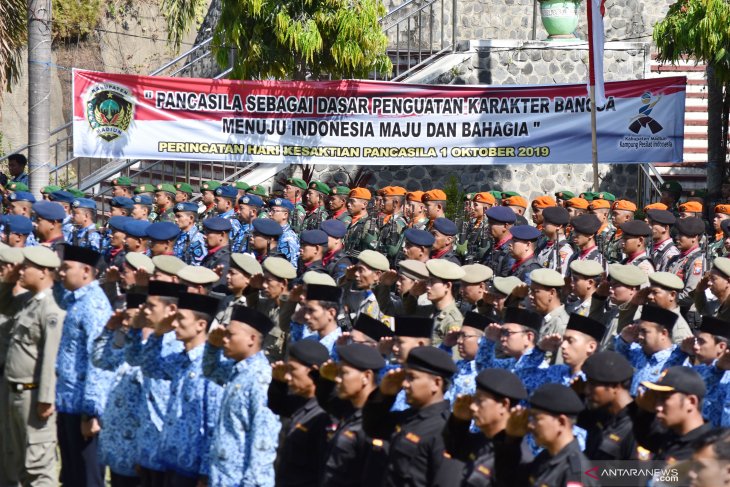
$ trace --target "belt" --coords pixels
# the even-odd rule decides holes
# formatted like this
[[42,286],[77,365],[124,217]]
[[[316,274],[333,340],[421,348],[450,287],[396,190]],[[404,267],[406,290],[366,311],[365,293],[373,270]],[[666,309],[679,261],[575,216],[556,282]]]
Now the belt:
[[19,393],[25,391],[37,389],[40,385],[33,383],[26,384],[20,383],[8,382],[8,386],[11,391]]

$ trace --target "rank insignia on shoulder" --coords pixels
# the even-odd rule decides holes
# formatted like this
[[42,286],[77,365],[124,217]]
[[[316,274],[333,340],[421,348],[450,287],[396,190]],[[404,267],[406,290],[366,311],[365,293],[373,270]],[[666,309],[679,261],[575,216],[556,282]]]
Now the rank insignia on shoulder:
[[410,432],[406,434],[405,439],[413,443],[419,443],[421,438],[417,435],[414,433]]
[[354,439],[356,435],[355,434],[355,433],[350,430],[345,430],[343,434],[348,438],[350,439]]
[[488,468],[482,465],[480,465],[477,467],[477,471],[482,474],[489,477],[490,475],[491,477],[491,470]]
[[308,428],[300,423],[297,423],[295,427],[295,429],[296,429],[300,430],[304,432],[308,432]]
[[617,442],[621,441],[621,437],[613,433],[612,432],[609,436],[609,437],[612,441]]

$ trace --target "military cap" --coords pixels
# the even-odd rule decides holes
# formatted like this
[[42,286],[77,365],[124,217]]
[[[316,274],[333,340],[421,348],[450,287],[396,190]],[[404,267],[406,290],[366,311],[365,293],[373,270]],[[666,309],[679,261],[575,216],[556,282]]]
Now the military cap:
[[268,218],[259,218],[254,220],[252,224],[255,232],[265,236],[272,237],[278,237],[282,235],[283,231],[281,225],[274,221]]
[[154,222],[146,229],[146,235],[150,240],[157,241],[168,241],[177,239],[180,233],[180,228],[175,224],[171,222]]
[[444,217],[434,219],[432,228],[442,234],[448,236],[455,236],[458,232],[458,228],[454,222]]
[[303,179],[297,178],[288,178],[286,181],[287,185],[291,185],[303,190],[307,190],[307,184]]
[[461,281],[469,284],[475,284],[485,282],[492,278],[494,275],[493,269],[481,264],[472,264],[468,265],[462,266],[462,270],[464,271],[464,275],[461,279]]
[[306,298],[307,300],[339,302],[342,296],[342,288],[338,287],[333,287],[328,285],[308,284],[306,290]]
[[573,272],[589,278],[593,277],[597,277],[601,275],[604,270],[602,265],[598,261],[592,260],[574,260],[569,267]]
[[525,209],[529,206],[527,200],[523,197],[519,195],[515,195],[502,199],[502,206],[517,206]]
[[612,208],[614,210],[621,210],[633,212],[637,212],[637,207],[635,203],[627,200],[617,200],[613,203]]
[[333,196],[340,196],[347,197],[349,194],[350,190],[351,189],[345,186],[336,186],[332,188],[331,187],[330,194]]
[[161,184],[157,184],[155,188],[155,192],[165,192],[174,195],[176,194],[177,190],[173,184],[167,183],[159,183]]
[[424,192],[422,198],[422,202],[433,201],[447,201],[447,196],[445,192],[439,189],[434,189]]
[[177,298],[185,291],[186,287],[183,284],[154,280],[149,281],[148,294],[150,296],[155,296]]
[[572,191],[562,190],[555,193],[555,197],[559,199],[567,200],[571,199],[575,197],[575,195]]
[[265,270],[276,277],[283,279],[293,279],[297,277],[296,270],[290,262],[286,258],[272,256],[265,259],[262,266],[264,270]]
[[[232,230],[232,225],[230,220],[222,217],[211,217],[203,220],[202,224],[204,232],[205,231],[226,232]],[[259,221],[254,219],[254,227],[256,221]]]
[[127,252],[125,255],[125,265],[128,265],[135,269],[141,269],[145,270],[148,274],[152,274],[155,270],[155,266],[152,259],[143,253],[139,252]]
[[626,286],[637,287],[646,283],[648,279],[646,273],[639,267],[632,265],[624,265],[616,263],[608,265],[608,274],[611,279]]
[[569,319],[566,329],[569,330],[574,330],[585,334],[593,338],[596,342],[600,343],[601,342],[606,331],[606,326],[602,323],[588,317],[582,316],[576,313],[571,313]]
[[681,184],[675,181],[666,181],[661,185],[660,189],[663,191],[671,192],[676,193],[680,193],[682,192],[682,188]]
[[86,194],[82,191],[78,189],[74,188],[67,188],[66,190],[71,193],[74,197],[75,198],[85,198]]
[[429,273],[425,263],[417,260],[407,259],[398,262],[398,272],[408,278],[415,280],[424,280],[429,277]]
[[632,237],[639,237],[641,236],[646,237],[651,236],[652,231],[650,226],[645,222],[641,220],[630,220],[620,225],[620,228],[624,235]]
[[195,293],[181,292],[178,297],[178,308],[206,314],[212,319],[216,315],[221,301],[217,297]]
[[153,201],[151,197],[149,195],[143,194],[141,195],[135,195],[133,198],[134,204],[140,204],[138,205],[148,206],[148,207],[153,205]]
[[[26,247],[22,249],[9,248],[4,248],[0,257],[4,262],[17,263],[21,262],[23,258],[38,266],[52,269],[56,269],[61,265],[61,261],[57,253],[48,247],[37,245],[39,246]],[[16,252],[20,252],[20,258],[19,260]],[[15,262],[16,258],[19,261]]]
[[510,231],[514,239],[526,241],[536,241],[540,237],[542,233],[536,228],[532,226],[528,225],[516,225],[511,228]]
[[689,201],[679,205],[679,211],[682,212],[699,213],[703,212],[703,207],[702,203],[695,201]]
[[423,230],[413,228],[405,229],[404,235],[405,241],[411,244],[418,246],[426,247],[430,247],[435,243],[435,238],[430,232]]
[[328,185],[320,181],[312,181],[311,183],[310,181],[308,188],[319,192],[325,195],[330,195],[331,191]]
[[361,371],[370,370],[376,371],[383,368],[386,364],[384,359],[377,350],[377,348],[358,343],[346,345],[340,345],[336,347],[336,351],[341,361]]
[[47,194],[49,195],[54,192],[63,190],[60,186],[54,185],[50,185],[43,187],[40,192],[43,194]]
[[654,272],[649,275],[648,278],[651,284],[652,285],[661,287],[666,289],[680,291],[684,289],[684,284],[681,278],[673,273],[667,272]]
[[420,371],[450,379],[457,370],[450,354],[438,348],[430,346],[420,346],[412,348],[406,360],[406,366],[411,369]]
[[730,340],[730,322],[715,317],[709,316],[703,316],[701,324],[698,329],[699,332],[708,333],[714,336],[719,336],[724,338]]
[[506,223],[513,224],[516,220],[516,216],[514,212],[510,209],[506,207],[502,206],[495,206],[488,209],[485,214],[489,220],[501,223]]
[[462,279],[465,275],[465,271],[457,264],[448,260],[442,259],[431,259],[426,262],[426,266],[430,275],[443,280],[454,281]]
[[110,202],[110,207],[115,207],[127,209],[131,210],[134,206],[134,202],[132,198],[125,197],[121,196],[117,196],[112,198]]
[[730,278],[730,259],[726,257],[716,257],[713,261],[713,269],[717,270],[723,274],[728,278]]
[[221,183],[216,181],[205,181],[200,185],[201,192],[206,191],[211,191],[213,192],[221,186]]
[[570,216],[568,211],[564,207],[558,206],[554,206],[546,208],[542,211],[543,220],[546,224],[561,225],[567,225],[570,220]]
[[480,192],[473,195],[472,201],[481,203],[485,203],[493,205],[496,205],[497,203],[495,196],[489,192]]
[[243,323],[253,328],[263,335],[267,335],[275,325],[269,317],[257,310],[244,305],[234,305],[232,311],[230,320]]
[[723,214],[730,215],[730,204],[717,204],[714,209],[714,213],[719,214],[717,213]]
[[84,208],[89,209],[96,210],[97,208],[96,202],[92,199],[88,198],[75,198],[72,204],[72,208]]
[[595,353],[587,358],[582,366],[582,370],[588,380],[595,382],[612,384],[625,382],[633,377],[633,368],[629,361],[621,354],[613,351],[601,351]]
[[520,378],[512,372],[505,369],[497,368],[489,368],[481,371],[475,378],[476,388],[500,397],[505,397],[515,401],[519,401],[527,398],[527,392]]
[[394,316],[394,332],[396,336],[403,337],[426,338],[431,338],[433,332],[434,320],[428,317],[416,316]]
[[231,253],[230,265],[242,271],[251,276],[259,274],[262,274],[263,270],[261,265],[255,258],[248,254],[236,253]]
[[589,210],[607,209],[605,210],[607,210],[611,208],[611,202],[607,200],[599,199],[595,199],[589,203]]
[[652,304],[645,304],[642,308],[640,320],[658,324],[671,331],[675,325],[678,318],[677,314],[670,310],[664,309]]
[[372,194],[368,189],[364,188],[357,187],[350,190],[348,197],[350,198],[354,198],[368,200],[372,199]]
[[16,191],[8,195],[8,200],[12,202],[18,202],[23,201],[28,202],[35,203],[36,201],[35,197],[30,192],[24,191]]
[[390,327],[378,320],[364,313],[358,315],[352,329],[359,331],[374,340],[377,341],[384,337],[392,337],[394,334]]
[[571,223],[575,231],[582,234],[587,235],[595,235],[599,229],[601,225],[600,221],[595,215],[589,214],[586,214],[577,216],[573,219]]
[[8,189],[12,191],[19,192],[27,192],[29,191],[29,187],[25,183],[19,182],[10,182],[8,185]]
[[730,219],[726,219],[721,222],[721,228],[725,237],[726,237],[730,236]]
[[648,389],[660,392],[678,392],[689,395],[694,395],[701,399],[705,396],[707,390],[705,382],[700,374],[691,367],[679,366],[672,366],[662,372],[658,380],[654,382],[646,381],[642,381],[640,384]]
[[529,398],[529,403],[531,408],[545,411],[552,414],[574,416],[581,412],[584,408],[584,404],[572,388],[560,384],[552,383],[547,383],[537,388]]
[[464,316],[462,326],[467,326],[481,330],[483,330],[489,325],[492,320],[487,316],[478,313],[473,311],[468,311]]
[[36,215],[40,218],[51,221],[62,221],[66,218],[66,214],[63,208],[60,204],[49,201],[39,201],[34,203],[32,208]]
[[238,204],[246,205],[258,208],[263,208],[264,204],[263,200],[259,196],[251,194],[247,194],[238,199]]
[[653,209],[646,212],[646,215],[649,220],[663,225],[674,225],[676,221],[675,217],[669,210],[663,210]]
[[506,296],[509,296],[516,286],[526,284],[515,276],[502,277],[500,276],[494,276],[492,283],[494,290]]
[[111,185],[114,186],[125,187],[129,187],[133,186],[133,184],[131,178],[125,176],[121,176],[121,177],[116,178],[111,181]]
[[289,359],[293,359],[308,367],[318,366],[325,362],[329,359],[329,353],[326,347],[316,340],[310,340],[300,340],[289,347]]
[[294,206],[292,202],[287,199],[283,198],[275,198],[270,200],[268,204],[269,207],[278,207],[287,209],[290,212],[294,210]]
[[597,193],[593,192],[584,192],[580,194],[580,198],[584,199],[589,202],[593,201],[596,197]]
[[267,192],[265,188],[262,186],[258,185],[254,185],[249,188],[246,192],[248,194],[253,194],[262,197],[262,198],[267,196]]
[[409,191],[406,196],[406,200],[412,202],[423,202],[423,198],[424,192],[422,191]]
[[666,211],[669,209],[668,206],[660,202],[657,202],[646,205],[643,210],[646,214],[650,210],[659,210]]
[[109,218],[107,223],[108,227],[114,230],[120,231],[126,233],[125,227],[128,222],[132,220],[132,218],[127,216],[113,216]]
[[246,191],[250,189],[250,185],[244,181],[237,181],[232,185],[238,190]]
[[151,225],[150,221],[131,219],[133,220],[128,220],[125,224],[124,230],[127,235],[138,238],[147,238],[147,230]]
[[156,269],[162,272],[167,274],[176,276],[179,271],[186,265],[182,260],[174,256],[170,255],[160,255],[152,258],[152,261]]
[[63,256],[65,261],[74,261],[94,267],[97,265],[101,257],[101,254],[93,249],[66,244],[64,245]]
[[587,210],[589,206],[589,202],[586,199],[578,197],[574,197],[567,200],[564,204],[566,208],[574,208]]
[[500,192],[500,199],[504,199],[516,196],[521,196],[518,192],[512,191],[504,191]]
[[547,287],[561,287],[565,285],[565,281],[562,274],[552,269],[542,268],[533,270],[530,274],[531,281],[537,284]]
[[176,183],[174,186],[177,191],[177,192],[181,192],[190,195],[192,195],[194,191],[191,185],[187,183]]
[[318,245],[322,246],[327,245],[328,241],[328,235],[324,231],[320,230],[306,230],[301,233],[300,238],[300,243],[303,245]]
[[346,225],[342,222],[338,220],[334,219],[324,220],[320,225],[320,229],[325,232],[328,236],[339,239],[344,237],[346,233],[347,229]]
[[611,202],[615,202],[617,197],[613,194],[608,192],[601,192],[596,194],[596,198],[600,200],[606,200]]
[[677,220],[674,227],[679,234],[688,236],[692,237],[702,235],[705,231],[705,225],[703,221],[699,218],[695,217],[688,217],[686,218],[681,218]]
[[177,272],[177,276],[182,280],[197,285],[208,285],[216,282],[221,278],[213,270],[200,266],[186,265]]
[[224,198],[233,199],[237,198],[238,191],[235,187],[226,185],[222,185],[215,190],[215,195]]
[[384,188],[383,192],[383,196],[399,196],[401,197],[406,195],[408,191],[404,188],[399,186],[389,186],[386,188]]
[[373,250],[367,249],[362,251],[358,256],[359,263],[366,265],[371,268],[375,270],[385,271],[389,270],[389,262],[387,258],[382,254]]
[[[25,258],[25,251],[30,249],[41,248],[49,248],[44,246],[37,246],[20,248],[12,247],[3,244],[0,248],[0,262],[12,264],[18,264],[22,263]],[[60,266],[60,259],[58,264]]]
[[312,284],[324,285],[331,286],[337,286],[337,284],[333,278],[328,274],[323,272],[313,271],[306,271],[302,276],[302,282],[307,285]]
[[155,185],[147,183],[143,183],[138,186],[134,189],[134,193],[135,195],[143,193],[152,193],[156,191]]
[[126,309],[137,309],[145,303],[147,295],[140,293],[126,293],[124,296]]
[[533,208],[544,209],[551,207],[555,207],[557,204],[555,200],[551,196],[545,195],[536,197],[531,204]]
[[504,324],[513,323],[538,331],[542,325],[543,317],[537,313],[529,310],[515,307],[508,307],[505,309]]
[[175,213],[180,212],[191,212],[197,215],[198,209],[198,204],[191,202],[179,202],[174,205],[173,210]]
[[65,203],[72,203],[75,198],[73,194],[67,191],[59,190],[61,191],[56,191],[50,194],[49,197],[50,201],[54,202]]

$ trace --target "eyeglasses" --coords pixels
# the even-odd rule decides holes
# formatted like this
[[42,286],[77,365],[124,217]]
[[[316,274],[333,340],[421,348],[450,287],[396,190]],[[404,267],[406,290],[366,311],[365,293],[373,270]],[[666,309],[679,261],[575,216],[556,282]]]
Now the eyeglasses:
[[500,331],[500,336],[503,337],[509,337],[512,335],[526,332],[525,330],[515,331],[511,331],[507,329],[503,329],[501,330]]
[[457,339],[462,339],[464,340],[474,338],[480,338],[481,336],[482,335],[474,334],[468,334],[460,333],[457,335]]

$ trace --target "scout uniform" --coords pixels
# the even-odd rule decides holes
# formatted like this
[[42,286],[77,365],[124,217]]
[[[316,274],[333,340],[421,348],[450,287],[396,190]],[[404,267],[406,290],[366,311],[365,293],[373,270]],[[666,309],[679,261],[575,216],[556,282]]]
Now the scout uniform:
[[[345,205],[343,207],[330,215],[329,218],[341,221],[345,226],[349,225],[352,219],[347,210]],[[350,190],[350,188],[343,186],[336,186],[329,191],[331,191],[330,196],[341,197],[345,201],[348,197]]]
[[[200,265],[207,254],[205,239],[194,223],[188,231],[181,231],[174,244],[174,254],[184,262],[189,265]],[[197,204],[190,202],[184,202],[175,204],[174,213],[183,212],[188,212],[193,215],[197,215]]]
[[[508,233],[501,241],[494,243],[489,253],[485,254],[485,258],[482,263],[492,269],[495,276],[503,277],[507,277],[513,263],[509,253],[509,243],[512,235]],[[490,223],[514,225],[516,217],[512,210],[503,206],[495,206],[486,211],[486,215]]]
[[[684,289],[680,291],[677,297],[677,302],[682,309],[682,313],[692,326],[700,322],[693,304],[693,298],[692,294],[704,274],[705,268],[705,257],[700,247],[696,246],[681,252],[669,260],[667,269],[670,273],[678,276],[684,282]],[[678,219],[675,226],[679,234],[691,237],[704,235],[704,223],[698,218],[690,217]]]
[[[322,205],[311,211],[306,211],[300,228],[298,228],[298,233],[308,230],[314,230],[319,229],[321,223],[328,218],[328,214],[324,206]],[[321,194],[323,199],[330,194],[330,188],[325,184],[319,181],[314,181],[309,184],[309,189],[317,191]]]
[[[352,219],[351,223],[347,226],[347,232],[344,238],[345,251],[349,257],[356,257],[364,250],[369,249],[373,250],[377,247],[378,235],[377,222],[370,216],[365,213],[363,213],[356,218],[351,215]],[[364,188],[354,188],[349,193],[348,198],[356,198],[370,202],[372,196],[370,191]]]
[[[674,256],[679,254],[679,250],[675,247],[672,237],[667,237],[663,242],[654,242],[650,252],[652,262],[656,271],[664,271],[668,270],[669,261]],[[650,209],[646,214],[650,224],[658,224],[670,226],[674,225],[676,221],[675,217],[671,212],[664,210]]]
[[[555,270],[565,275],[568,269],[568,262],[574,251],[569,242],[564,232],[562,235],[558,232],[558,240],[549,240],[546,238],[537,246],[536,253],[538,262],[542,267]],[[556,206],[545,208],[542,213],[543,219],[543,225],[550,225],[561,226],[565,229],[569,222],[569,215],[566,208]]]
[[[529,285],[530,283],[530,275],[533,270],[542,268],[534,253],[531,253],[517,261],[513,256],[514,262],[510,269],[510,273]],[[537,228],[527,225],[518,225],[511,228],[512,240],[517,240],[527,242],[532,242],[533,247],[542,233]]]
[[169,207],[165,208],[157,207],[157,216],[152,222],[175,222],[173,207],[174,207],[174,200],[177,190],[172,184],[164,183],[162,184],[158,184],[156,187],[155,193],[166,193],[169,195],[173,202]]
[[[217,210],[215,202],[211,203],[208,207],[201,203],[198,208],[199,222],[199,227],[202,231],[202,220],[215,216],[217,216]],[[214,194],[217,189],[221,186],[221,183],[214,181],[204,181],[200,187],[201,193],[210,192]]]

